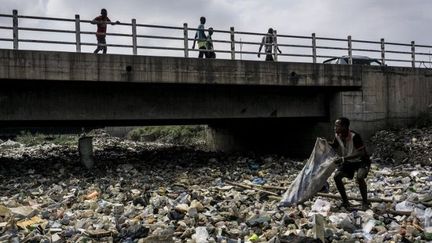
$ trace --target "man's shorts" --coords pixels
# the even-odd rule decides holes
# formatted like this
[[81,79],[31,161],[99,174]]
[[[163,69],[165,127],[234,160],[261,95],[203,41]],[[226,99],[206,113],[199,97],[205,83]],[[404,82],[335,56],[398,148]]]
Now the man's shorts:
[[352,179],[353,179],[355,172],[358,172],[359,169],[365,169],[361,172],[365,173],[361,177],[365,178],[367,175],[370,169],[370,166],[362,162],[358,162],[354,163],[349,163],[343,164],[339,167],[338,168],[336,174],[338,171],[346,175],[347,178]]
[[98,44],[106,44],[106,40],[105,36],[97,36],[97,40]]

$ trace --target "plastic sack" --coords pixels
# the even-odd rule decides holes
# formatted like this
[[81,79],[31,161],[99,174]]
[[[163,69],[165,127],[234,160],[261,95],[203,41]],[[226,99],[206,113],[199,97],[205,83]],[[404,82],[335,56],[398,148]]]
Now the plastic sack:
[[325,139],[317,138],[314,148],[307,162],[302,170],[284,194],[279,204],[282,207],[287,207],[291,205],[301,203],[313,197],[316,193],[320,191],[327,180],[329,178],[336,168],[335,162],[338,156]]
[[415,208],[415,204],[411,202],[407,201],[403,201],[399,203],[395,206],[396,211],[407,212],[412,212]]

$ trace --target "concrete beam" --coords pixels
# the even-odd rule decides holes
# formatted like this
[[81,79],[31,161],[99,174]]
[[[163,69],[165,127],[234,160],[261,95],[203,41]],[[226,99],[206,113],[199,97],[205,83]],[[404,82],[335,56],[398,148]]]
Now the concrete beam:
[[220,84],[237,85],[282,86],[295,87],[299,86],[314,87],[345,87],[345,89],[357,89],[361,86],[362,78],[362,67],[358,66],[298,63],[228,60],[145,56],[119,55],[97,55],[90,53],[55,52],[0,49],[0,80],[32,80],[106,82],[192,84]]
[[17,83],[13,80],[8,82],[3,81],[3,87],[0,91],[0,124],[6,125],[35,126],[44,124],[51,125],[90,125],[94,126],[125,125],[139,125],[155,123],[187,123],[207,122],[211,120],[269,118],[326,117],[328,110],[327,93],[332,91],[323,90],[296,88],[256,87],[249,86],[191,85],[142,84],[63,82],[34,81]]

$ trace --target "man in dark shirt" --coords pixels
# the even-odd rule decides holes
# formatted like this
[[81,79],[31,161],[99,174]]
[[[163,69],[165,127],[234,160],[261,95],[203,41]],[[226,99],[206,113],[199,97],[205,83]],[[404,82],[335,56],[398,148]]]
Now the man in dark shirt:
[[345,177],[352,180],[356,172],[356,178],[362,198],[362,209],[366,210],[368,208],[367,191],[367,185],[365,181],[370,168],[371,163],[360,135],[349,129],[350,121],[344,117],[336,119],[334,128],[335,132],[335,137],[333,142],[331,145],[341,158],[335,162],[339,165],[334,177],[337,188],[342,198],[342,207],[349,208],[350,206],[342,179]]
[[97,30],[96,34],[98,45],[94,52],[94,53],[98,53],[101,49],[103,51],[103,55],[107,53],[106,39],[106,34],[107,24],[112,24],[112,25],[121,23],[119,21],[113,22],[107,17],[107,12],[106,8],[101,10],[101,15],[95,18],[91,23],[93,24],[97,24]]
[[262,39],[258,52],[259,52],[257,56],[260,58],[261,50],[263,46],[264,46],[266,54],[266,61],[274,61],[273,56],[273,51],[274,45],[276,48],[278,52],[279,50],[279,53],[282,53],[278,46],[275,46],[276,38],[274,34],[274,31],[271,27],[270,29],[269,27],[268,32]]

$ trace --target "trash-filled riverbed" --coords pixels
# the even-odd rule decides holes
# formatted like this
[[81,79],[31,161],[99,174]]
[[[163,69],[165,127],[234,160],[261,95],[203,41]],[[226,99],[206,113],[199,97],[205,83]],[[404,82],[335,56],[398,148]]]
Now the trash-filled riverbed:
[[[280,196],[303,167],[303,161],[295,161],[278,155],[232,154],[205,152],[189,147],[137,142],[111,137],[103,133],[97,133],[94,138],[95,167],[89,171],[80,164],[76,145],[58,145],[50,142],[29,146],[9,140],[0,142],[0,242],[244,242],[321,242],[317,238],[329,242],[432,242],[432,151],[432,128],[404,130],[398,132],[384,131],[378,133],[371,141],[376,146],[371,170],[367,178],[369,196],[372,200],[370,209],[362,212],[359,201],[351,200],[353,208],[348,211],[339,207],[340,201],[333,179],[329,178],[330,194],[321,194],[303,204],[287,208],[278,208]],[[361,197],[355,180],[347,180],[346,188],[350,197]]]

